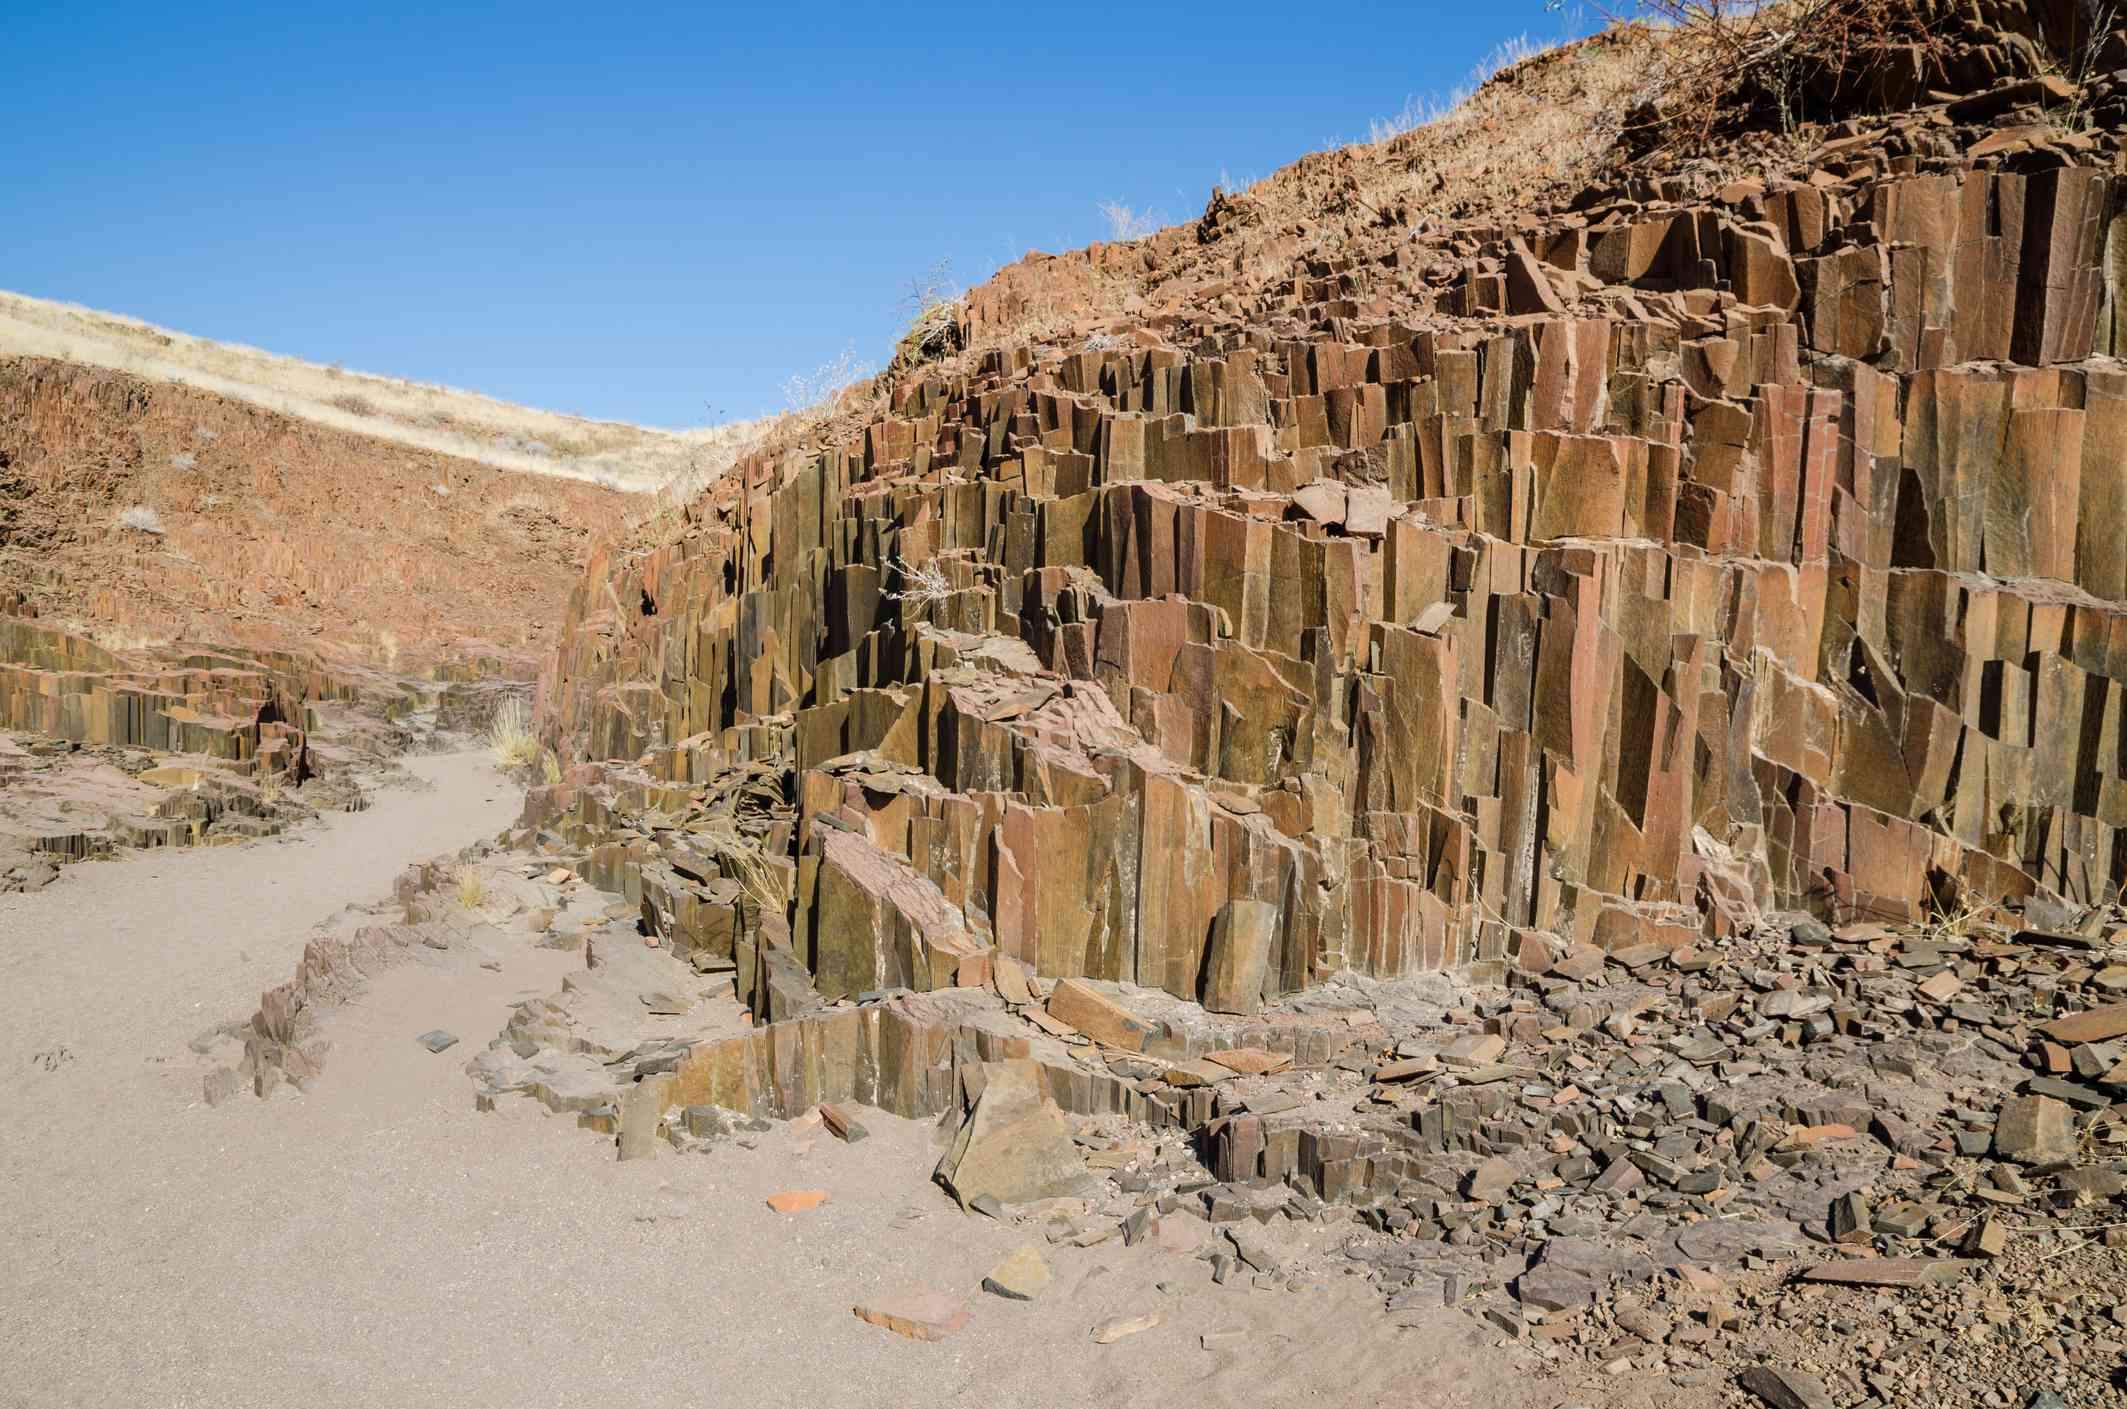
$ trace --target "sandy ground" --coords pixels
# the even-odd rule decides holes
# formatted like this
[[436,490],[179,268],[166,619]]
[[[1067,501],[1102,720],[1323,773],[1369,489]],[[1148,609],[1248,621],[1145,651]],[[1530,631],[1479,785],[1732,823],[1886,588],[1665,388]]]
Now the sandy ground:
[[[982,1275],[1029,1233],[958,1212],[927,1179],[938,1138],[929,1127],[869,1111],[872,1139],[848,1146],[803,1123],[704,1153],[618,1164],[611,1143],[523,1101],[477,1115],[462,1063],[499,1028],[513,1000],[550,989],[582,959],[501,934],[391,970],[327,1023],[333,1054],[314,1091],[207,1107],[198,1096],[206,1061],[185,1046],[203,1028],[250,1012],[259,989],[288,976],[308,928],[347,904],[381,899],[400,865],[495,833],[516,810],[510,788],[476,755],[412,760],[432,788],[384,794],[373,808],[275,843],[76,867],[41,894],[0,898],[0,1101],[9,1115],[0,1142],[0,1406],[79,1405],[959,1405],[1383,1404],[1548,1409],[1566,1400],[1470,1320],[1447,1312],[1398,1330],[1358,1277],[1336,1277],[1317,1295],[1210,1284],[1208,1266],[1140,1247],[1050,1248],[1058,1283],[1038,1304],[1007,1303],[977,1290]],[[853,1302],[912,1284],[964,1293],[974,1320],[940,1345],[911,1342],[854,1319]],[[1158,1310],[1160,1326],[1108,1347],[1089,1339],[1096,1320]],[[770,1213],[764,1196],[794,1186],[829,1190],[830,1203],[801,1216]],[[438,1057],[412,1039],[438,1025],[465,1039]],[[1238,1348],[1202,1349],[1205,1331],[1246,1328]]]

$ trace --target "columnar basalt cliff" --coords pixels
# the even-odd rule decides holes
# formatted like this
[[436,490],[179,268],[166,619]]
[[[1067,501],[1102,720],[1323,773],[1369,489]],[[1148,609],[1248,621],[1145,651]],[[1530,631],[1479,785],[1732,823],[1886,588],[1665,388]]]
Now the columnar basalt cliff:
[[[741,992],[765,992],[793,960],[816,1000],[981,981],[996,954],[1048,976],[1122,980],[1242,1013],[1345,968],[1380,977],[1450,966],[1541,968],[1568,944],[1679,946],[1778,909],[1901,920],[1973,897],[2108,901],[2127,880],[2127,397],[2115,272],[2123,253],[2109,88],[2063,126],[2072,85],[2036,72],[2043,25],[2016,42],[1954,50],[1996,86],[1754,145],[1671,169],[1644,162],[1564,200],[1502,220],[1368,221],[1335,257],[1234,256],[1220,279],[1198,273],[1187,310],[1101,322],[928,366],[906,357],[855,434],[754,457],[689,508],[685,534],[657,548],[601,552],[573,599],[547,709],[552,736],[581,765],[534,804],[666,928],[741,959]],[[1196,225],[1161,237],[1146,255],[1216,265],[1225,197]],[[1026,268],[965,300],[956,338],[980,344]],[[732,801],[733,769],[773,785]]]

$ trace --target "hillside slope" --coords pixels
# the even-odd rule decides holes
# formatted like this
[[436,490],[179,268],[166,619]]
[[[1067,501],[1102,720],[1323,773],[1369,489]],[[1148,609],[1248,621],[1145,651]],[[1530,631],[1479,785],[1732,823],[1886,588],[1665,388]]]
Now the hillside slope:
[[34,357],[118,371],[148,382],[182,385],[337,430],[520,473],[579,479],[633,492],[653,492],[682,476],[706,483],[759,428],[754,422],[674,432],[523,407],[455,389],[330,367],[163,329],[135,319],[0,291],[0,356]]
[[0,357],[0,590],[21,610],[129,652],[181,643],[302,651],[324,660],[415,672],[480,660],[507,674],[528,675],[553,638],[556,616],[592,540],[617,532],[636,497],[581,479],[521,473],[337,429],[196,389],[68,363]]

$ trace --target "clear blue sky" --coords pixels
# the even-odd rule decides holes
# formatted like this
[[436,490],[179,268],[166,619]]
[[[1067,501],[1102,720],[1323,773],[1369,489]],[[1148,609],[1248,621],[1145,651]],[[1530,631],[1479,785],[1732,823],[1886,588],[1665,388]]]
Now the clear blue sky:
[[783,380],[851,348],[871,362],[888,354],[909,281],[943,259],[968,284],[1033,248],[1055,251],[1102,238],[1101,200],[1191,217],[1223,174],[1245,182],[1458,81],[1503,38],[1557,39],[1571,22],[1536,0],[1471,3],[815,6],[806,4],[233,5],[1,0],[0,67],[10,110],[0,195],[0,287],[124,313],[181,330],[361,370],[442,382],[563,411],[679,427],[781,408]]

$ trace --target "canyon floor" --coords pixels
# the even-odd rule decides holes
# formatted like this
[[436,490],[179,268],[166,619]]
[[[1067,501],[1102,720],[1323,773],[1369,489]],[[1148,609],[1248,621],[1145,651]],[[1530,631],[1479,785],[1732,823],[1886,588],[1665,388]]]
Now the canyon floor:
[[[0,897],[0,1098],[15,1115],[0,1146],[12,1216],[0,1224],[1,1405],[527,1405],[590,1396],[610,1405],[781,1403],[1132,1404],[1256,1402],[1540,1406],[1569,1402],[1469,1318],[1444,1312],[1395,1326],[1362,1278],[1338,1277],[1314,1296],[1226,1285],[1147,1246],[1054,1249],[1057,1285],[1037,1308],[974,1293],[976,1285],[1026,1234],[959,1210],[927,1178],[939,1137],[929,1125],[866,1110],[870,1140],[849,1146],[800,1121],[700,1154],[616,1163],[612,1146],[521,1100],[477,1114],[462,1064],[524,996],[551,988],[583,958],[494,933],[387,971],[326,1022],[332,1065],[307,1091],[208,1106],[200,1096],[214,1031],[289,972],[312,924],[383,899],[403,865],[492,836],[516,814],[518,793],[479,753],[410,758],[417,782],[282,839],[73,866],[41,893]],[[853,1304],[910,1283],[953,1287],[973,1304],[972,1325],[943,1344],[908,1341],[853,1318]],[[1090,1343],[1094,1323],[1154,1310],[1162,1324],[1114,1345]],[[790,1186],[827,1190],[829,1202],[802,1215],[772,1213],[765,1197]],[[465,1045],[435,1056],[414,1040],[435,1027],[465,1035]]]

